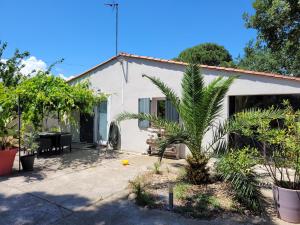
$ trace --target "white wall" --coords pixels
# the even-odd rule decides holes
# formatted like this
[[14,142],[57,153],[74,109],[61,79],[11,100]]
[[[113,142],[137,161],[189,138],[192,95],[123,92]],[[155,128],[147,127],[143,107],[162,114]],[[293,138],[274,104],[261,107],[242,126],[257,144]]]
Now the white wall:
[[[108,123],[116,117],[121,112],[126,111],[136,113],[138,112],[138,98],[147,98],[164,97],[162,93],[146,78],[142,78],[142,74],[159,77],[163,81],[167,83],[179,96],[181,92],[181,81],[185,67],[182,65],[171,64],[141,59],[137,59],[125,57],[118,57],[118,60],[114,60],[104,65],[92,72],[87,77],[90,81],[94,89],[99,89],[103,92],[111,94],[109,101],[108,113],[110,118]],[[208,83],[218,76],[222,76],[226,77],[234,75],[240,75],[231,87],[224,102],[224,107],[220,121],[228,117],[228,95],[257,95],[262,94],[266,95],[279,94],[300,94],[300,82],[289,80],[279,79],[253,75],[239,74],[227,72],[204,69],[202,71],[205,76],[205,83]],[[124,150],[134,151],[144,153],[148,147],[145,142],[148,137],[148,132],[139,129],[137,120],[130,120],[121,123],[121,148]],[[209,134],[206,138],[207,141],[211,140]]]

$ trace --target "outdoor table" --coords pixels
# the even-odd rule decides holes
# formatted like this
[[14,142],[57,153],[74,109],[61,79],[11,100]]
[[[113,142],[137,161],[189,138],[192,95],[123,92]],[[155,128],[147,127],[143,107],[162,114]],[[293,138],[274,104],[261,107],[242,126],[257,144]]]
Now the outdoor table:
[[55,151],[59,150],[61,146],[60,145],[60,139],[61,135],[65,134],[69,134],[70,133],[62,132],[41,132],[43,133],[39,133],[39,137],[45,139],[50,139],[52,144],[52,149],[54,148]]

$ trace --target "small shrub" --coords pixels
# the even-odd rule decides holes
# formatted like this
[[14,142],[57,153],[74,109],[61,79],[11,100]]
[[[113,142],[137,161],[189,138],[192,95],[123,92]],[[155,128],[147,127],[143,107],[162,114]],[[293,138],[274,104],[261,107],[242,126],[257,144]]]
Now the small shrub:
[[186,175],[188,180],[193,184],[200,184],[207,183],[209,180],[209,172],[208,174],[209,169],[207,167],[208,159],[204,156],[200,157],[197,159],[191,156],[188,156],[186,160],[187,160],[188,165],[186,167]]
[[153,166],[153,172],[156,174],[161,174],[162,173],[160,169],[161,169],[161,163],[159,162],[155,162]]
[[194,196],[196,208],[200,210],[205,210],[209,209],[212,210],[216,210],[221,209],[221,208],[220,204],[217,198],[213,196],[206,194],[199,194],[195,196]]
[[182,167],[183,168],[179,168],[177,178],[178,181],[188,181],[187,178],[187,173],[186,168]]
[[183,200],[184,199],[188,196],[188,193],[187,193],[190,186],[189,184],[183,183],[179,183],[175,185],[173,190],[175,199]]
[[182,213],[188,216],[191,216],[197,218],[209,218],[215,216],[216,212],[222,210],[221,204],[217,198],[209,194],[205,193],[204,193],[193,195],[186,197],[186,204],[184,205],[179,206],[175,208],[175,211]]
[[258,165],[257,154],[257,150],[246,147],[239,150],[232,150],[222,157],[219,162],[217,166],[217,171],[225,181],[229,181],[231,185],[235,195],[237,201],[253,212],[262,212],[263,210],[262,205],[264,201],[264,198],[260,190],[258,178],[258,174],[254,173],[253,166]]
[[136,196],[136,203],[141,206],[152,205],[153,205],[154,201],[152,197],[146,190],[146,185],[147,185],[143,177],[139,176],[132,181],[129,181],[130,188],[132,193],[134,193]]

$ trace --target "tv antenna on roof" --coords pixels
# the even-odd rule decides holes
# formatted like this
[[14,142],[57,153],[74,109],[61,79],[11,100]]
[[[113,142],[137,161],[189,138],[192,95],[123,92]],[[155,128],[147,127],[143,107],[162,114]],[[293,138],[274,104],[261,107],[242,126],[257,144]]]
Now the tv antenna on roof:
[[115,41],[115,45],[116,51],[115,49],[116,53],[115,53],[117,56],[118,52],[118,10],[119,4],[114,2],[112,3],[106,3],[105,6],[111,7],[114,11],[115,9],[116,15],[115,13],[116,17],[116,28],[115,33],[116,31],[115,36],[116,40]]

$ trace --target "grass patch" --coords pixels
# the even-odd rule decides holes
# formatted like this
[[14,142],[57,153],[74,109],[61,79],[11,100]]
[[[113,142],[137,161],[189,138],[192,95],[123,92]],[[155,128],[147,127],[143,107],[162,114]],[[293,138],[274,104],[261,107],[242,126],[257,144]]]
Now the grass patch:
[[183,200],[187,198],[189,189],[191,185],[184,183],[179,183],[175,185],[173,190],[175,199]]
[[190,196],[186,198],[185,204],[178,206],[175,210],[180,213],[191,217],[198,218],[208,218],[212,217],[217,213],[223,210],[219,201],[218,198],[212,195],[208,194],[195,194],[197,195]]
[[217,210],[221,209],[220,203],[216,197],[206,194],[199,194],[193,197],[196,200],[194,200],[196,208],[202,210]]
[[162,174],[161,167],[161,163],[159,162],[155,162],[153,165],[153,172],[156,174]]
[[129,182],[129,186],[131,190],[131,193],[134,193],[136,197],[135,198],[136,203],[141,206],[150,206],[154,205],[154,199],[151,194],[146,191],[146,188],[147,184],[144,178],[145,177],[139,176],[134,179],[134,180]]
[[186,181],[186,177],[187,173],[185,168],[183,167],[184,168],[180,168],[177,173],[178,173],[177,178],[178,181]]

